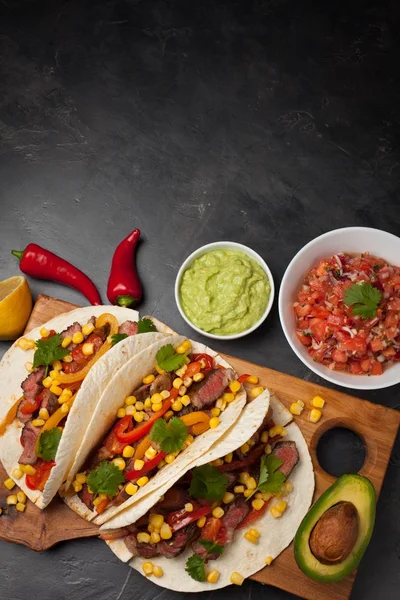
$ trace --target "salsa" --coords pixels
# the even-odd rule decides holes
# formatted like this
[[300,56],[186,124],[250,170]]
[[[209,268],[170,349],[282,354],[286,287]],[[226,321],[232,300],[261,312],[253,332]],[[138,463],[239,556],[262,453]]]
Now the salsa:
[[312,268],[306,276],[293,306],[296,316],[296,334],[301,343],[306,347],[313,360],[323,364],[331,369],[345,371],[356,374],[381,375],[385,364],[400,360],[400,268],[389,264],[382,259],[372,256],[368,253],[357,255],[339,253],[327,258],[322,259],[316,267]]

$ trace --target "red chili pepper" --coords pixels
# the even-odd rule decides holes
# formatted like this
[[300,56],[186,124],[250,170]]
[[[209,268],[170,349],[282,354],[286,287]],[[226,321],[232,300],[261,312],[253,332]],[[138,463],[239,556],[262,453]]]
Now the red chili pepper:
[[204,370],[209,370],[214,369],[214,361],[213,357],[207,354],[203,353],[199,354],[192,354],[192,361],[199,361],[204,360],[205,364],[206,365]]
[[131,480],[129,481],[134,481],[138,479],[157,466],[166,455],[166,452],[160,451],[153,459],[146,461],[142,469],[140,470],[131,470],[126,472],[125,475],[126,479]]
[[169,398],[163,402],[161,409],[153,414],[148,421],[132,430],[127,431],[132,423],[132,417],[128,416],[122,418],[117,424],[115,428],[115,432],[118,440],[123,443],[128,444],[132,443],[140,439],[149,433],[155,421],[161,417],[170,407],[172,403],[171,399]]
[[39,279],[43,279],[58,282],[76,289],[86,297],[92,305],[101,305],[101,298],[94,284],[88,276],[70,263],[64,260],[55,254],[35,244],[31,243],[22,251],[12,250],[12,254],[20,260],[20,267],[21,271],[28,275]]
[[189,524],[210,513],[211,511],[211,506],[207,505],[199,508],[195,508],[192,512],[187,512],[184,508],[172,512],[168,514],[167,518],[167,522],[170,526],[173,532],[175,532]]
[[142,294],[142,286],[136,269],[135,262],[136,249],[140,236],[140,229],[134,229],[117,247],[113,256],[110,274],[107,287],[107,296],[110,302],[115,305],[127,307],[131,307],[137,304],[141,300]]

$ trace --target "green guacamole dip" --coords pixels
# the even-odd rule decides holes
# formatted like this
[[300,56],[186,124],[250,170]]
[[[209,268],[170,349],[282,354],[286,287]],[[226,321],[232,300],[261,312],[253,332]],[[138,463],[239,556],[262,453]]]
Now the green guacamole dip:
[[227,335],[240,333],[248,329],[260,319],[266,308],[270,294],[270,283],[264,271],[256,261],[240,251],[230,250],[216,250],[205,254],[195,260],[189,268],[184,272],[180,288],[180,296],[181,304],[186,315],[193,324],[204,331],[219,335]]

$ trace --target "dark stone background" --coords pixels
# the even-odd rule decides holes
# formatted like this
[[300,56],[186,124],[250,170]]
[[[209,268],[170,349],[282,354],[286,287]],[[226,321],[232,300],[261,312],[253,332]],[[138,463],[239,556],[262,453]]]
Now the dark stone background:
[[[137,258],[146,293],[142,310],[155,314],[186,335],[192,333],[179,316],[173,297],[174,278],[183,259],[199,245],[220,239],[238,240],[256,249],[269,264],[278,284],[291,257],[309,240],[329,229],[361,224],[399,233],[399,4],[393,0],[319,2],[287,0],[172,0],[34,1],[2,0],[0,4],[0,279],[19,272],[10,250],[34,241],[52,249],[88,272],[104,293],[111,256],[116,243],[136,226],[142,230],[144,240]],[[53,600],[155,598],[179,599],[180,595],[160,589],[118,561],[100,540],[84,540],[62,544],[40,555],[21,547],[0,543],[0,598]],[[394,599],[399,597],[400,522],[398,515],[400,484],[400,445],[396,445],[378,507],[375,534],[361,566],[352,597],[356,600]],[[294,356],[281,331],[276,304],[263,328],[242,341],[215,344],[216,348],[313,381],[319,380]],[[250,598],[261,593],[277,600],[291,595],[247,581],[242,587],[213,593],[212,597]],[[51,283],[31,281],[33,293],[43,292],[83,304],[81,295]],[[359,444],[339,437],[329,456],[335,463],[360,452]],[[399,387],[361,395],[394,408],[400,405]]]

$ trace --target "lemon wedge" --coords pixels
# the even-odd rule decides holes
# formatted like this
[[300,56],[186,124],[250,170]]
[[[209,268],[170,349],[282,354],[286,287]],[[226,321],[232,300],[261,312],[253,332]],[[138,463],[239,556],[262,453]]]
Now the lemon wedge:
[[23,276],[15,276],[0,282],[0,340],[13,340],[21,335],[29,318],[32,307],[32,297],[28,282]]

